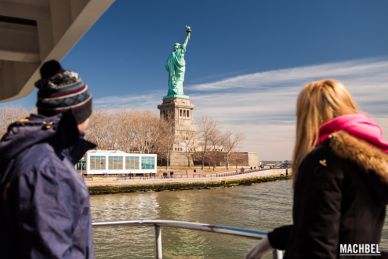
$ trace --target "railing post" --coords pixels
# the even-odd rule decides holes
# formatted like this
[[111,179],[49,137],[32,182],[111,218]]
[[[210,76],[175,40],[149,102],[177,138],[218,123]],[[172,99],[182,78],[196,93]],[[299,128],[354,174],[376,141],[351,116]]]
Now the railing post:
[[283,252],[281,250],[273,249],[272,254],[273,252],[273,259],[283,259]]
[[156,259],[162,259],[162,231],[160,226],[155,224],[155,235],[156,253]]

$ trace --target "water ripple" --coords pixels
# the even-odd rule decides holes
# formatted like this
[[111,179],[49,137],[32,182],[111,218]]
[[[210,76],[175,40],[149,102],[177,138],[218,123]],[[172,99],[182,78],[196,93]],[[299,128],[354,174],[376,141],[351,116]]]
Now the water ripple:
[[[91,202],[94,221],[152,219],[164,219],[184,221],[189,221],[269,231],[278,226],[291,223],[292,181],[277,181],[257,184],[250,186],[241,186],[230,188],[219,188],[208,190],[195,190],[137,193],[91,196]],[[218,258],[222,259],[235,258],[242,258],[245,253],[256,241],[254,240],[181,229],[174,229],[162,228],[164,258]],[[94,234],[96,257],[117,259],[132,258],[154,258],[155,251],[154,232],[153,228],[141,227],[128,228],[122,227],[105,227],[96,229]],[[388,248],[388,225],[386,221],[383,232],[383,245]]]

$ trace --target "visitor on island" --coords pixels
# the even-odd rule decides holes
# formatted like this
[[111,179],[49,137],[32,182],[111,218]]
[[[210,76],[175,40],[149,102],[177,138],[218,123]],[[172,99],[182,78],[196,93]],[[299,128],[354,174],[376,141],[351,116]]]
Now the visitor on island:
[[[261,259],[264,253],[272,248],[285,251],[285,259],[337,258],[349,255],[344,247],[363,244],[372,247],[378,247],[382,233],[388,200],[388,142],[384,141],[382,129],[376,122],[358,110],[355,102],[350,94],[343,84],[334,80],[323,80],[307,84],[300,93],[297,102],[296,121],[296,137],[292,167],[294,183],[293,224],[276,228],[263,240],[250,250],[246,257],[248,259]],[[375,256],[370,255],[360,256],[356,258],[370,258]]]
[[173,97],[185,97],[183,88],[183,84],[185,75],[186,66],[185,57],[186,49],[192,30],[190,26],[186,26],[186,32],[187,34],[183,44],[175,43],[172,52],[169,56],[167,60],[166,68],[168,72],[168,84],[169,88],[166,98]]
[[44,63],[40,70],[41,78],[34,84],[38,89],[37,114],[33,114],[10,125],[7,132],[0,141],[0,244],[1,258],[29,258],[33,259],[44,258],[94,258],[91,218],[88,190],[81,176],[75,171],[74,166],[88,149],[97,147],[83,138],[92,110],[92,97],[86,84],[82,81],[77,73],[63,69],[57,61],[52,60]]

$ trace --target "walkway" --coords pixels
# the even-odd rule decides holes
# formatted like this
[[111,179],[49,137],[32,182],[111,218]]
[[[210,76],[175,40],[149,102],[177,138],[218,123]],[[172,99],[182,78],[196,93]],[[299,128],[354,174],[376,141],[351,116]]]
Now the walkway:
[[201,184],[205,185],[210,184],[216,184],[224,182],[230,182],[248,180],[259,179],[271,177],[279,177],[285,175],[286,169],[270,169],[266,170],[263,170],[238,174],[234,173],[222,173],[202,175],[187,175],[183,174],[174,176],[170,178],[138,178],[120,177],[122,176],[116,177],[108,176],[106,177],[102,176],[90,178],[85,178],[85,181],[88,187],[103,186],[136,186],[169,185],[182,184],[189,185],[191,184],[196,185]]

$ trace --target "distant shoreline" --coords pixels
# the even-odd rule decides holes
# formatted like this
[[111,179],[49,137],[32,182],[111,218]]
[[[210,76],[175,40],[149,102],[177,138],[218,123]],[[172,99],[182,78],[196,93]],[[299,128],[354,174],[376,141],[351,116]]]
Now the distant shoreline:
[[291,174],[285,176],[285,169],[273,169],[275,170],[262,171],[251,173],[215,178],[200,178],[176,179],[172,178],[168,179],[152,179],[140,181],[129,180],[125,181],[120,181],[105,183],[95,183],[86,181],[89,191],[91,195],[110,194],[136,192],[141,192],[156,191],[154,192],[165,191],[190,190],[195,189],[206,189],[224,187],[229,187],[247,185],[251,185],[257,183],[281,180],[291,179]]

